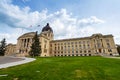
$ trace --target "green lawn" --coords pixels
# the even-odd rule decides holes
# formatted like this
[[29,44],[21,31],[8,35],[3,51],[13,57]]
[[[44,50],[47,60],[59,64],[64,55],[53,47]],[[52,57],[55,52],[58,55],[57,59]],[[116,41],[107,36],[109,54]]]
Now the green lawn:
[[0,80],[119,80],[120,78],[120,59],[114,59],[99,57],[50,57],[48,58],[36,58],[37,60],[30,63],[25,64],[18,66],[13,67],[5,69],[0,69],[0,75],[7,74],[9,75],[7,76],[2,76],[1,75]]

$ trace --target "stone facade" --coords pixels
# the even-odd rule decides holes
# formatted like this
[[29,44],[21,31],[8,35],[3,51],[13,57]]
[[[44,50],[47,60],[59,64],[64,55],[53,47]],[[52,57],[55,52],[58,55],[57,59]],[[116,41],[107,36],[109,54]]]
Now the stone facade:
[[54,40],[50,42],[50,48],[51,52],[49,53],[52,53],[52,56],[87,56],[102,55],[100,56],[105,55],[114,55],[112,56],[118,55],[116,47],[114,42],[113,37],[112,35],[107,35],[97,34],[93,34],[93,35],[89,37],[77,38],[68,39],[58,40]]
[[12,55],[13,55],[17,53],[16,50],[16,44],[9,44],[6,46],[6,50],[5,55],[8,55],[6,56],[10,55],[9,56]]
[[[115,56],[118,55],[118,54],[115,44],[114,40],[112,35],[93,34],[92,36],[80,38],[75,38],[59,40],[54,40],[54,36],[52,28],[50,27],[48,23],[47,24],[44,28],[43,28],[41,33],[39,34],[39,38],[42,52],[41,55],[41,57],[50,56],[86,56],[103,55],[111,55]],[[16,53],[20,56],[28,56],[29,54],[30,49],[32,42],[32,38],[34,37],[35,33],[36,32],[32,32],[24,34],[23,35],[19,37],[17,42],[16,49]]]
[[[39,35],[39,40],[41,44],[39,45],[41,45],[41,49],[42,51],[41,56],[51,56],[49,52],[50,52],[49,45],[50,45],[50,41],[53,40],[53,32],[48,23],[43,29],[41,33]],[[35,33],[36,32],[32,32],[24,34],[18,38],[17,45],[17,51],[19,56],[28,56],[29,54],[29,52],[31,48],[30,48],[32,44],[32,38],[34,37]]]

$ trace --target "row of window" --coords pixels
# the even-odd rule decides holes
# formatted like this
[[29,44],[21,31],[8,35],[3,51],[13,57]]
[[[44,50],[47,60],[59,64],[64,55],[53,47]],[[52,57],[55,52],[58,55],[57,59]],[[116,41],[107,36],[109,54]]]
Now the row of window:
[[[63,45],[65,46],[61,45],[55,46],[54,48],[55,50],[59,49],[57,50],[62,49],[60,50],[64,49],[69,48],[75,49],[73,48],[79,48],[77,47],[85,49],[83,48],[90,48],[90,44],[85,44],[87,45],[84,44],[82,45]],[[98,44],[94,44],[95,48],[99,47],[98,48],[104,47],[103,46],[103,44],[97,43]],[[107,44],[107,48],[110,48],[110,44],[108,42]],[[51,47],[52,47],[52,46],[51,45]]]
[[[73,54],[76,53],[74,54],[81,53],[90,53],[92,51],[88,50],[89,51],[85,50],[83,51],[68,51],[68,55],[69,54],[71,53]],[[62,54],[65,53],[63,54],[67,53],[66,51],[54,51],[55,54],[60,54],[60,53]]]
[[56,56],[93,56],[90,54],[75,54],[69,55],[71,54],[67,55],[53,55]]
[[77,46],[79,45],[72,46],[74,45],[68,46],[70,45],[66,46],[57,46],[56,48],[56,45],[54,49],[57,50],[57,49],[60,50],[58,49],[64,50],[62,49],[70,48],[75,49],[79,47],[80,48],[90,48],[90,47],[89,43],[88,45],[81,45]]
[[[94,43],[95,41],[98,42],[103,41],[103,39],[94,39]],[[105,39],[106,42],[109,42],[109,39]]]
[[30,42],[30,40],[33,40],[30,38],[26,38],[28,39],[21,39],[21,40],[23,43]]
[[67,42],[61,43],[57,43],[53,44],[56,46],[57,45],[64,45],[77,44],[85,44],[85,43],[89,44],[91,42],[89,41],[78,41],[80,42],[76,41],[78,42]]
[[26,50],[19,50],[19,53],[27,53],[28,52],[27,48]]
[[[56,46],[57,45],[64,45],[77,44],[87,44],[85,43],[89,44],[91,42],[89,41],[79,41],[75,42],[67,42],[61,43],[57,43],[53,44]],[[94,42],[98,41],[96,42],[98,43],[102,42],[102,39],[98,39],[98,40],[94,40]],[[106,39],[106,42],[109,42],[109,39]]]
[[[72,54],[85,53],[91,53],[91,50],[85,50],[81,51],[54,51],[54,54],[68,54],[66,53],[71,54]],[[96,49],[96,52],[103,53],[105,53],[105,50],[102,51],[100,50],[97,51]],[[112,49],[108,49],[108,52],[112,52]]]
[[20,46],[27,47],[28,49],[30,40],[33,40],[29,38],[25,39],[21,39],[22,43],[23,44],[19,44],[22,45]]

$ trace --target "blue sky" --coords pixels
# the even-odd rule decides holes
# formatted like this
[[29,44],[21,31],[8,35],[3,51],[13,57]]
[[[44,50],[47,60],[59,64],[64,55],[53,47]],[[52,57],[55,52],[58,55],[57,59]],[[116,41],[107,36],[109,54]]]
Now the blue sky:
[[[120,25],[120,0],[0,0],[0,40],[4,37],[6,38],[8,43],[16,43],[19,36],[27,32],[36,31],[37,29],[40,33],[41,31],[41,30],[46,24],[48,21],[50,24],[50,25],[53,29],[55,37],[55,39],[59,39],[75,37],[81,37],[90,36],[95,33],[101,33],[105,35],[108,34],[113,34],[116,44],[120,44],[120,33],[119,29]],[[42,26],[38,27],[36,26],[40,24]],[[32,26],[32,27],[29,26],[33,25]]]

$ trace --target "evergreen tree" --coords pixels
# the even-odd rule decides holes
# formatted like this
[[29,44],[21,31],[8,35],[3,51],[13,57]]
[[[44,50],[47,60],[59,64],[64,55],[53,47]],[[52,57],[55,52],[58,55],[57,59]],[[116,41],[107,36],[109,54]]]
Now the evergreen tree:
[[35,56],[39,56],[41,53],[41,48],[38,35],[36,31],[34,38],[33,36],[33,41],[30,52],[29,51],[30,56],[34,57]]
[[0,56],[4,56],[5,54],[6,46],[6,42],[5,37],[0,43]]
[[117,45],[117,50],[120,56],[120,45]]

